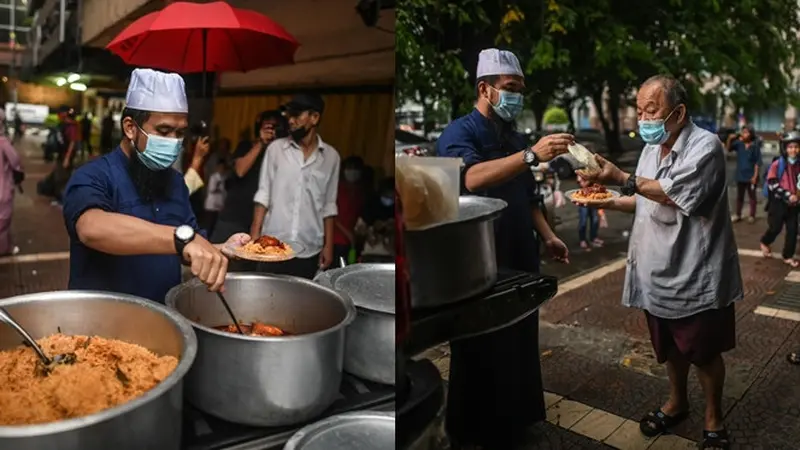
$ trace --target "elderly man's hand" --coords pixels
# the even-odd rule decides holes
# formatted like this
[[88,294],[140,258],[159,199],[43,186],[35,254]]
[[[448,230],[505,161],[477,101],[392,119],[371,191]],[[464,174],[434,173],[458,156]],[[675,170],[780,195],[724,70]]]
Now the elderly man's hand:
[[600,168],[600,172],[592,172],[584,170],[579,170],[575,172],[589,182],[602,184],[623,185],[627,179],[628,174],[606,159],[599,155],[595,155],[595,158]]
[[568,152],[568,146],[574,142],[574,138],[572,135],[563,133],[548,135],[542,138],[533,146],[532,150],[536,155],[540,163],[547,162],[560,155]]

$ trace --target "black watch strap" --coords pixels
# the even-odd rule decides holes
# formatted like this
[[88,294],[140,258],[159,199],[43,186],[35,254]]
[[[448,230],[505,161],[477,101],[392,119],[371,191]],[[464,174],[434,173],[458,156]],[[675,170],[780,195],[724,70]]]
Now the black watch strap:
[[625,183],[621,188],[621,193],[626,196],[634,196],[637,192],[637,188],[636,175],[631,173]]

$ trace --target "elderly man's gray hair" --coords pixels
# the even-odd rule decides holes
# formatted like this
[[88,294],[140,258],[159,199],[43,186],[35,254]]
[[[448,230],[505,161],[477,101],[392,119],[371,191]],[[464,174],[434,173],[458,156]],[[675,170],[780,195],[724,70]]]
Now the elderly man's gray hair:
[[664,91],[668,107],[672,109],[683,103],[688,109],[688,93],[680,81],[673,76],[660,74],[649,78],[641,85],[644,86],[654,83],[658,83]]

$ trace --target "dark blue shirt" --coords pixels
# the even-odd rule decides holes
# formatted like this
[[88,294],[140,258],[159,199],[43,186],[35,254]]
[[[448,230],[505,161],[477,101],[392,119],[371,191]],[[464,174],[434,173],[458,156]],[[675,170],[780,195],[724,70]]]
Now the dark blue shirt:
[[464,184],[467,170],[475,164],[504,157],[522,150],[530,146],[526,136],[510,130],[501,136],[499,128],[477,110],[473,110],[470,114],[459,118],[447,126],[436,143],[438,156],[463,158],[465,166],[462,175],[462,194],[480,195],[502,199],[508,203],[508,207],[495,223],[495,236],[498,266],[525,271],[538,271],[539,259],[538,242],[534,233],[532,213],[534,208],[540,207],[541,201],[538,186],[531,171],[527,170],[511,180],[481,192],[468,192]]
[[181,283],[181,258],[177,255],[144,255],[122,256],[108,254],[86,247],[77,237],[76,224],[81,215],[90,208],[133,216],[157,224],[173,226],[189,225],[197,229],[197,222],[190,205],[188,191],[182,175],[173,169],[168,169],[172,174],[166,199],[148,203],[142,201],[129,175],[129,159],[119,147],[111,153],[87,163],[76,170],[70,179],[64,194],[63,213],[70,240],[70,266],[69,289],[99,290],[130,294],[163,303],[168,290]]
[[731,150],[737,152],[736,181],[742,183],[749,183],[755,173],[755,165],[761,165],[761,141],[757,140],[753,141],[748,149],[742,140],[736,140],[731,145]]

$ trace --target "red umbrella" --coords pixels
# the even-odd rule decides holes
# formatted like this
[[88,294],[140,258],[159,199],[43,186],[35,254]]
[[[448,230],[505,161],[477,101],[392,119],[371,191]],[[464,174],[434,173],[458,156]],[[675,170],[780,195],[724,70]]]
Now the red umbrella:
[[281,26],[267,17],[254,11],[237,9],[222,1],[209,3],[174,2],[161,10],[142,17],[123,30],[106,48],[118,55],[128,64],[149,67],[181,73],[236,71],[245,72],[253,69],[293,63],[299,43]]

